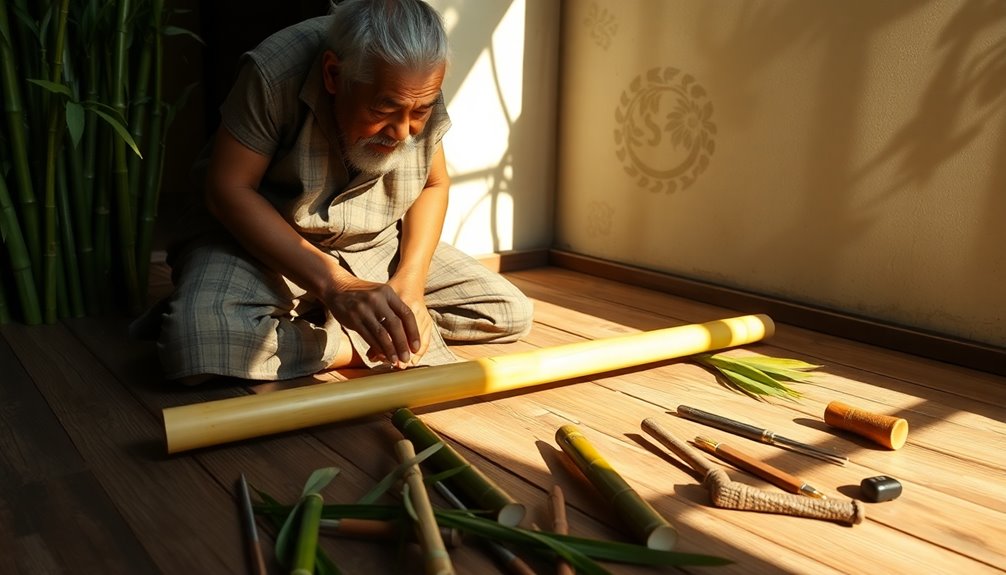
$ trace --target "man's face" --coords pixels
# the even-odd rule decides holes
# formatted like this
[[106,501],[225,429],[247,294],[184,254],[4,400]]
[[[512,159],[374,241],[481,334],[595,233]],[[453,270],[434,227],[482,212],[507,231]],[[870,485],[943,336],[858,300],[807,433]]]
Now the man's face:
[[433,105],[439,95],[445,71],[444,64],[428,70],[416,71],[393,67],[383,63],[375,63],[372,84],[354,82],[348,85],[342,81],[340,61],[333,53],[326,51],[323,62],[323,72],[326,89],[333,97],[333,111],[347,160],[361,171],[371,173],[385,173],[396,167],[402,158],[414,144],[412,138],[422,132],[431,114]]

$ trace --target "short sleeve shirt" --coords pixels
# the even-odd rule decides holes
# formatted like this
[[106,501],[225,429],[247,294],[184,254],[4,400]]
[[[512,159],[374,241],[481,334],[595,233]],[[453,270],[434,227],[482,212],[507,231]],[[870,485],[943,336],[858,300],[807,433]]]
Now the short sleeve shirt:
[[437,102],[412,154],[390,173],[379,176],[362,174],[350,180],[342,155],[332,112],[332,97],[323,86],[321,63],[332,15],[311,19],[279,31],[243,55],[238,78],[221,108],[222,125],[243,145],[272,159],[258,189],[299,233],[317,245],[338,254],[356,275],[375,281],[386,281],[389,263],[398,250],[398,223],[425,187],[433,155],[451,124],[441,95]]

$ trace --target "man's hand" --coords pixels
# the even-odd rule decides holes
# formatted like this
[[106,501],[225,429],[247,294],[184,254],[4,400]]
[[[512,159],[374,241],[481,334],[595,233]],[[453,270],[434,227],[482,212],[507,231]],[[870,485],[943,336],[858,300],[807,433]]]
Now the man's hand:
[[396,278],[392,278],[388,283],[411,310],[416,321],[420,338],[420,344],[418,349],[413,348],[412,358],[410,364],[416,365],[429,348],[434,322],[425,304],[424,291],[422,287],[413,288],[400,281]]
[[415,361],[414,354],[424,352],[429,337],[423,337],[420,325],[426,324],[427,335],[432,322],[423,305],[424,318],[420,318],[419,324],[412,308],[404,302],[390,285],[355,279],[339,286],[325,297],[325,303],[334,316],[342,325],[359,333],[370,347],[369,355],[372,359],[385,361],[397,368],[404,368]]

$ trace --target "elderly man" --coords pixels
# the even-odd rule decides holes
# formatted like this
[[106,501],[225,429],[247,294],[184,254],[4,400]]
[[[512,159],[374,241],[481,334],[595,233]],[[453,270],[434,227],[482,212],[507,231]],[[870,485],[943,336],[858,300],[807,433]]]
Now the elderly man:
[[441,90],[448,53],[446,35],[437,12],[420,0],[346,0],[328,16],[312,19],[278,32],[244,56],[234,87],[221,107],[222,125],[214,140],[205,179],[206,207],[223,229],[185,241],[170,257],[176,289],[165,308],[158,347],[167,378],[193,384],[215,375],[268,380],[303,376],[329,368],[385,364],[396,368],[453,361],[444,339],[453,342],[503,342],[516,340],[530,328],[531,304],[515,287],[468,256],[439,240],[447,207],[449,180],[441,140],[450,125]]

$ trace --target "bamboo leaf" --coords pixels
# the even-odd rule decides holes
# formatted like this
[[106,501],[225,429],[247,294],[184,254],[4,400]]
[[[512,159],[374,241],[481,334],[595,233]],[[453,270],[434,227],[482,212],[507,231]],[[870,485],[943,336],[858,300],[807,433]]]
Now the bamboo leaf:
[[72,97],[72,94],[69,88],[65,84],[45,80],[33,79],[28,79],[28,83],[34,84],[54,93],[63,95],[68,97]]
[[747,394],[756,399],[766,396],[771,396],[778,397],[780,392],[773,388],[739,374],[726,370],[716,369],[731,384],[737,389]]
[[766,356],[746,356],[738,358],[736,356],[734,359],[759,368],[764,370],[773,368],[780,369],[803,371],[808,371],[816,369],[824,366],[807,363],[801,360],[785,358],[778,358]]
[[[767,372],[754,365],[745,358],[732,357],[722,354],[701,354],[691,358],[696,362],[716,370],[720,373],[736,388],[754,397],[767,395],[787,399],[800,398],[801,394],[786,385],[776,377],[794,381],[809,381],[811,375],[798,370],[781,368],[775,366],[788,364],[769,361],[760,364],[770,366]],[[788,361],[797,361],[796,365],[802,369],[810,369],[814,367],[795,360]]]
[[205,45],[205,43],[199,35],[190,30],[174,26],[165,26],[163,30],[164,36],[187,36],[195,40],[201,44]]
[[337,467],[326,467],[314,471],[306,482],[302,493],[302,497],[318,493],[328,485],[340,471]]
[[91,106],[84,104],[88,109],[94,112],[108,123],[123,140],[136,154],[142,158],[142,155],[131,135],[122,123],[113,116],[103,111],[97,106]]
[[419,518],[411,499],[409,486],[407,483],[403,485],[401,494],[402,496],[402,501],[407,514],[414,523],[419,523]]
[[435,453],[445,445],[441,441],[428,447],[420,452],[413,458],[399,464],[387,475],[369,492],[362,497],[358,502],[360,504],[370,504],[375,502],[389,489],[398,481],[402,478],[407,470],[414,465],[417,465]]
[[460,466],[455,468],[449,469],[432,475],[424,476],[424,482],[431,485],[447,480],[465,471],[470,466]]
[[67,127],[70,134],[72,143],[74,148],[78,147],[82,137],[85,125],[85,116],[83,108],[79,103],[69,100],[66,104],[66,117]]
[[315,572],[319,575],[339,575],[342,573],[338,568],[327,556],[320,548],[317,551],[315,567]]
[[184,88],[173,104],[166,106],[166,112],[164,126],[164,131],[166,132],[173,122],[178,110],[182,109],[187,102],[191,94],[198,84],[196,83],[191,83]]
[[291,543],[291,539],[301,511],[303,500],[301,500],[290,510],[286,518],[283,522],[276,537],[275,546],[275,553],[277,558],[284,564],[289,564]]

